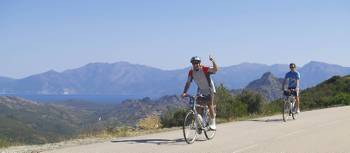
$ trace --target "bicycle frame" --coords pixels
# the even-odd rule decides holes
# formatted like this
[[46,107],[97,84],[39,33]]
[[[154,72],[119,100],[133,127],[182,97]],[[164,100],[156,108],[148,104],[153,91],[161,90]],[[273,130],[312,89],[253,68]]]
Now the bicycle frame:
[[[198,96],[189,96],[190,100],[190,106],[192,111],[194,112],[195,116],[195,120],[197,124],[200,124],[200,127],[202,130],[206,128],[206,115],[202,115],[208,113],[209,111],[209,109],[207,105],[203,105],[197,104],[197,100]],[[202,114],[199,114],[197,110],[197,108],[202,108],[203,110]],[[201,123],[199,119],[198,120],[198,115],[201,115],[202,119]]]

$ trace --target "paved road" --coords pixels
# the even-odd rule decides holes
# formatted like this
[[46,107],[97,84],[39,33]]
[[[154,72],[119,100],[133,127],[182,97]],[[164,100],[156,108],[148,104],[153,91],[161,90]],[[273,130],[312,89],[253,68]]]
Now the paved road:
[[183,140],[182,133],[180,130],[143,136],[115,139],[108,142],[65,148],[58,150],[47,151],[53,153],[129,153],[133,152],[138,153],[180,153],[184,152],[195,153],[204,153],[211,152],[220,153],[247,152],[252,153],[259,152],[289,152],[308,153],[315,152],[319,153],[323,152],[327,153],[332,152],[350,152],[350,107],[338,107],[313,111],[303,112],[299,115],[297,120],[291,120],[285,123],[281,119],[281,115],[267,117],[246,121],[227,123],[218,125],[217,136],[212,140],[206,142],[203,134],[198,141],[191,145],[186,144]]

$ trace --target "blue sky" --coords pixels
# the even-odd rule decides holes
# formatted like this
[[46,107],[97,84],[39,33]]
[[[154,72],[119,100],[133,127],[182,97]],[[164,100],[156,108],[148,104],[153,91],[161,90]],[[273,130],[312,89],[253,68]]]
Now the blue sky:
[[209,63],[207,57],[210,53],[214,56],[220,66],[227,66],[247,62],[269,64],[295,62],[299,65],[303,65],[312,60],[326,62],[346,66],[350,66],[350,1],[294,0],[285,1],[277,0],[251,0],[247,1],[179,0],[168,1],[164,0],[117,0],[109,1],[73,0],[42,1],[34,0],[1,0],[0,5],[0,75],[15,78],[20,78],[50,70],[62,71],[68,69],[76,68],[92,62],[108,62],[127,61],[131,63],[147,65],[167,70],[182,68],[188,66],[190,57],[196,54],[204,59],[204,63]]

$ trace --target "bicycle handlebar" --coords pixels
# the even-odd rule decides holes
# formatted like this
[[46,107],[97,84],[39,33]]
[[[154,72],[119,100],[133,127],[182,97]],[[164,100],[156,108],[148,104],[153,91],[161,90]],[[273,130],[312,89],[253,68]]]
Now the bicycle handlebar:
[[294,97],[294,93],[296,96],[297,92],[296,94],[297,90],[295,89],[286,89],[288,90],[284,90],[283,93],[284,96],[289,96],[293,95]]
[[195,107],[202,107],[203,108],[207,106],[205,105],[197,104],[197,101],[195,104],[194,100],[195,101],[197,97],[200,97],[200,95],[192,96],[194,95],[187,94],[184,96],[182,97],[186,97],[190,98],[189,104],[190,104],[192,108],[193,104]]

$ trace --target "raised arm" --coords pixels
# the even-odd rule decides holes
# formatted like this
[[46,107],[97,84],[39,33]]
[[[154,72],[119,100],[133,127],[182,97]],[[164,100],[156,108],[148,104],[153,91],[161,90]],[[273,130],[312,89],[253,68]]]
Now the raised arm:
[[218,71],[218,67],[214,59],[210,56],[209,55],[209,60],[212,61],[213,67],[209,69],[210,72],[215,73]]

